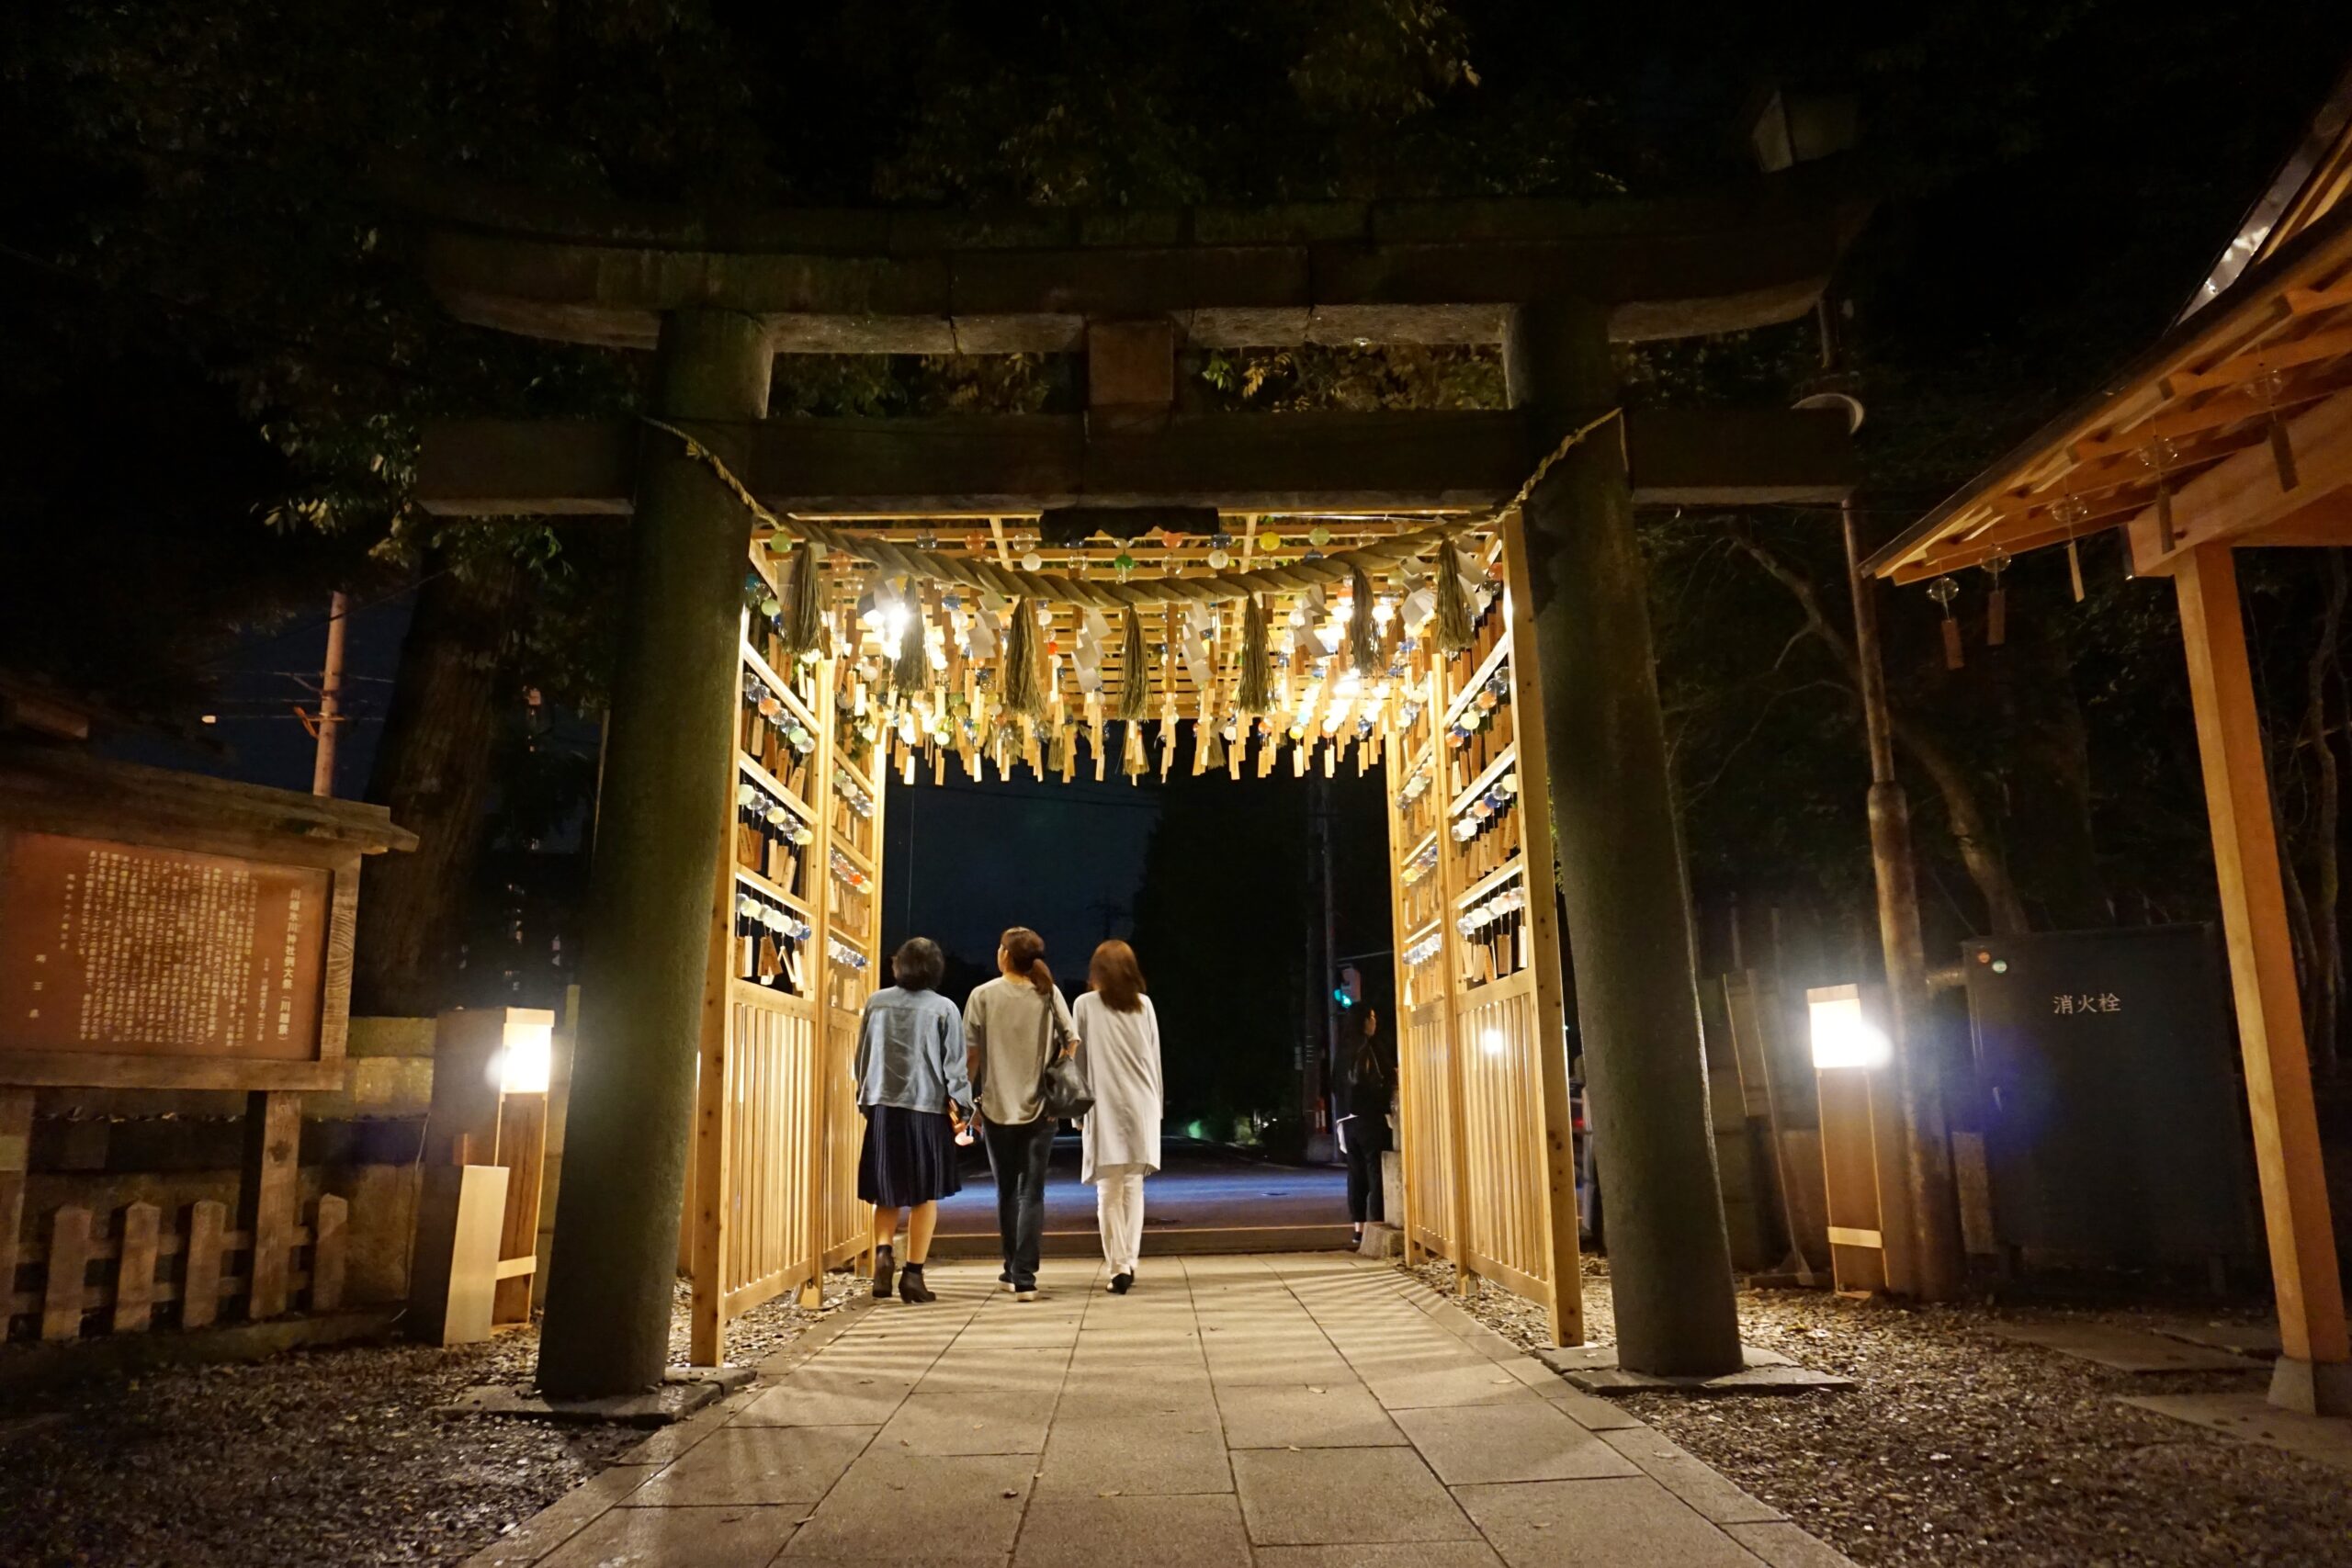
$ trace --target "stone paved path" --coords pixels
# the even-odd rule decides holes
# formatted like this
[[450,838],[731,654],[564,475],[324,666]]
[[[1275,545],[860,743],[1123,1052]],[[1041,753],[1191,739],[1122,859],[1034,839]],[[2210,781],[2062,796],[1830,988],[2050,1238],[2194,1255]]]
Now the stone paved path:
[[762,1368],[762,1382],[668,1431],[478,1556],[475,1568],[803,1568],[892,1563],[1012,1564],[1017,1568],[1535,1568],[1832,1567],[1848,1561],[1609,1403],[1583,1394],[1403,1273],[1346,1254],[1152,1259],[1129,1296],[1103,1293],[1098,1263],[1047,1259],[1040,1302],[1013,1303],[984,1264],[933,1264],[934,1305],[886,1303],[829,1323]]

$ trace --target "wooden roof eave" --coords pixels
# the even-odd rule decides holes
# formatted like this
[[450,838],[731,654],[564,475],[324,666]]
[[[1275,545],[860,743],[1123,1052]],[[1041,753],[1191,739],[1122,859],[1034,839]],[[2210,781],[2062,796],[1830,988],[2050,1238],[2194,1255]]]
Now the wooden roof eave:
[[[2078,447],[2112,448],[2111,432],[2135,429],[2180,403],[2165,386],[2169,377],[2210,378],[2216,367],[2249,350],[2290,319],[2352,301],[2309,292],[2352,268],[2352,204],[2327,214],[2263,263],[2248,270],[2227,294],[2175,327],[2102,385],[2052,420],[1909,529],[1873,553],[1862,565],[1872,575],[1909,580],[1962,563],[1965,551],[1979,558],[1996,542],[2014,551],[2030,537],[2051,544],[2049,517],[2025,518],[2047,486],[2081,467]],[[1997,533],[2006,521],[2018,524],[2015,544]],[[2102,525],[2086,524],[2077,532],[2087,535]]]

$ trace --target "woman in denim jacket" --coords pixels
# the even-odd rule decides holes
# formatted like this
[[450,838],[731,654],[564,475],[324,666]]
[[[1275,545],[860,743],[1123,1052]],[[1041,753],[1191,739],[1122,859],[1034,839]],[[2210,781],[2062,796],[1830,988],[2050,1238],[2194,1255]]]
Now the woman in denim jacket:
[[[860,1108],[867,1121],[859,1162],[857,1196],[875,1206],[872,1234],[876,1257],[872,1295],[880,1300],[896,1292],[910,1304],[934,1301],[922,1273],[937,1219],[937,1201],[961,1190],[956,1117],[971,1115],[973,1095],[967,1069],[962,1017],[954,1002],[934,991],[945,967],[940,948],[928,938],[905,942],[890,960],[896,986],[876,992],[865,1005],[854,1066]],[[900,1276],[892,1247],[902,1210],[908,1212],[908,1259]]]

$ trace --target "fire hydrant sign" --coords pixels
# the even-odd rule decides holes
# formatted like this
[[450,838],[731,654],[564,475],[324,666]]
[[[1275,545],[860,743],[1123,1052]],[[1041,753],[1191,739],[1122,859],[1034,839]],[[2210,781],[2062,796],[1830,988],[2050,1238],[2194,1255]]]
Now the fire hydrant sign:
[[81,837],[22,830],[0,835],[0,1057],[12,1051],[307,1060],[318,1055],[322,983],[330,912],[330,874],[325,870]]

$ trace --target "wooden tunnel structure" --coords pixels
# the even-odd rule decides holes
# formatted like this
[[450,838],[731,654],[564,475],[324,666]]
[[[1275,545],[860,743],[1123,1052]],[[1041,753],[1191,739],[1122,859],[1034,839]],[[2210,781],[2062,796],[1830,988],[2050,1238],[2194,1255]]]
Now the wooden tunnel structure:
[[2236,573],[2239,550],[2352,545],[2352,73],[2346,74],[2173,327],[2120,371],[1864,564],[1904,583],[1991,566],[2034,549],[2064,547],[2080,583],[2079,543],[2118,531],[2135,576],[2172,578],[2177,594],[2283,1348],[2272,1401],[2308,1412],[2352,1416],[2352,1364],[2270,787]]
[[[1780,411],[1622,410],[1611,344],[1757,327],[1808,312],[1862,211],[1831,163],[1690,201],[1340,203],[1152,212],[691,214],[433,189],[430,280],[453,313],[486,327],[657,352],[650,426],[472,421],[428,430],[420,479],[425,505],[451,515],[628,516],[635,570],[605,770],[579,1045],[540,1377],[560,1392],[641,1383],[659,1348],[634,1327],[667,1299],[673,1240],[644,1199],[687,1177],[695,1359],[717,1360],[727,1319],[849,1258],[867,1243],[853,1185],[859,1127],[847,1066],[861,1005],[882,968],[876,903],[886,776],[1071,774],[1085,734],[1097,769],[1386,770],[1410,1244],[1550,1304],[1555,1339],[1580,1339],[1562,961],[1574,950],[1588,1061],[1611,1117],[1620,1328],[1629,1365],[1726,1371],[1739,1359],[1707,1112],[1687,916],[1632,513],[1634,504],[1836,501],[1852,483],[1842,414]],[[1499,344],[1512,406],[1453,413],[1211,414],[1189,407],[1182,356],[1202,347],[1378,343]],[[1082,355],[1084,413],[880,420],[767,418],[774,355],[1019,352]],[[1220,585],[1235,572],[1295,570],[1451,524],[1449,543],[1378,560],[1364,583],[1286,582],[1260,592],[1276,689],[1261,709],[1240,701],[1247,598]],[[821,565],[825,637],[797,657],[780,642],[790,536],[819,521],[842,530]],[[1003,602],[924,570],[881,572],[858,554],[877,540],[1025,577]],[[1000,668],[1021,605],[1036,615],[1043,700],[1016,720]],[[1440,652],[1425,603],[1449,558],[1475,594],[1472,645]],[[1376,664],[1344,651],[1346,622],[1379,621]],[[1136,599],[1143,659],[1124,657],[1120,599]],[[928,661],[920,696],[888,673],[896,658]],[[1207,604],[1167,603],[1172,582],[1209,591]]]

